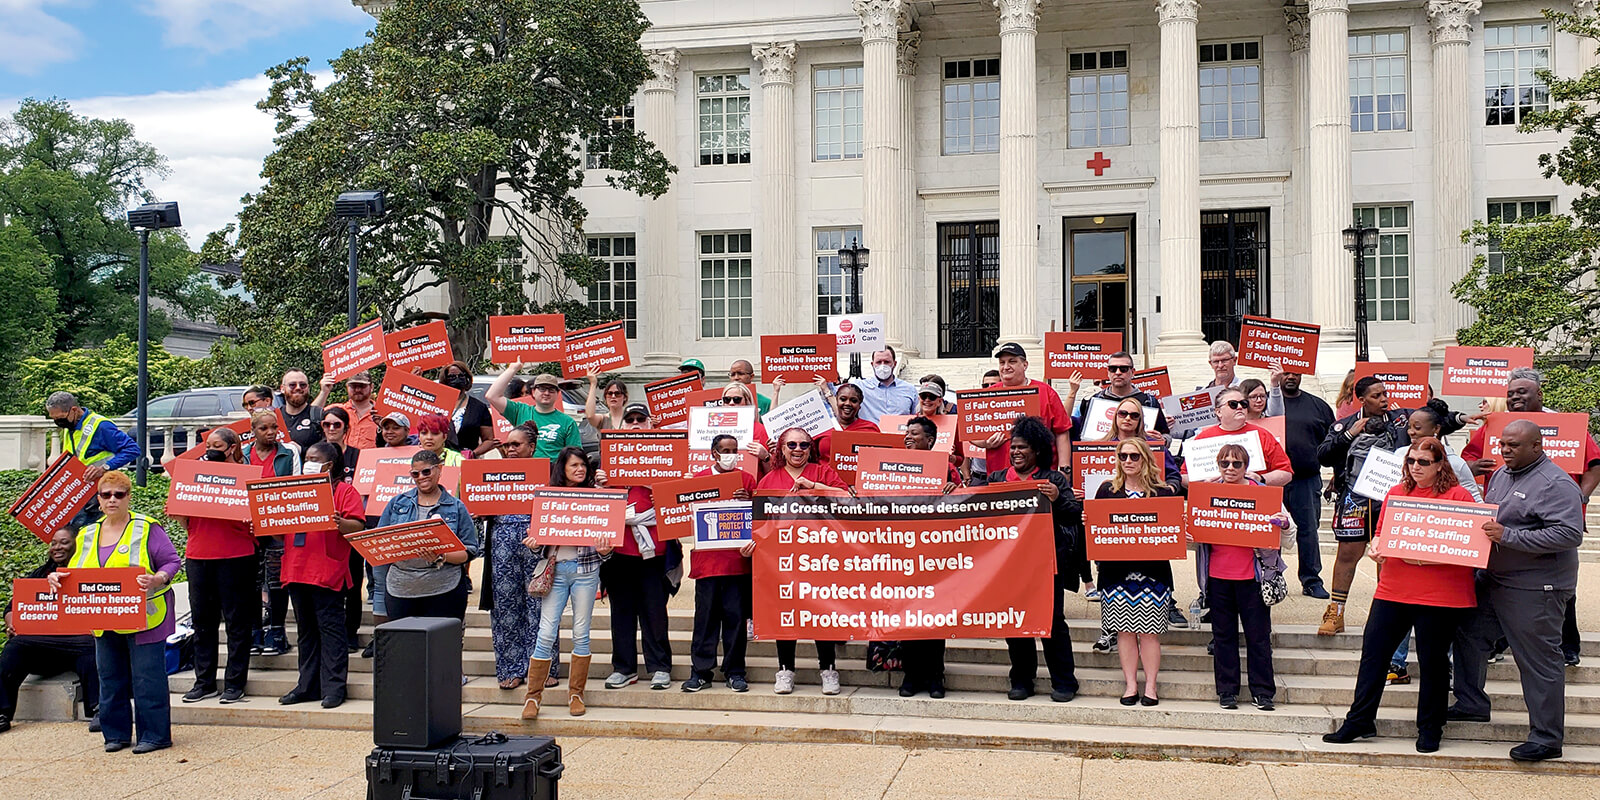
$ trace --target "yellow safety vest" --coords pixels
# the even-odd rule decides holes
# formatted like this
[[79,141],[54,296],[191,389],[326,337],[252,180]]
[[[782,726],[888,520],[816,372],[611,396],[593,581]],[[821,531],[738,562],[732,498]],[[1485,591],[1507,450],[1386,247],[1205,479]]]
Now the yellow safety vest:
[[[148,574],[153,574],[147,547],[150,529],[154,522],[150,517],[134,512],[115,549],[105,563],[101,563],[98,536],[104,520],[90,524],[80,530],[76,545],[76,550],[71,566],[77,568],[103,568],[142,567]],[[164,590],[158,595],[146,601],[146,623],[143,628],[128,630],[117,630],[116,633],[127,634],[151,629],[163,622],[168,612],[170,590]],[[94,631],[97,637],[105,631]]]
[[441,459],[441,466],[446,467],[459,467],[462,463],[463,457],[461,452],[444,447]]
[[86,464],[96,464],[110,459],[114,453],[110,451],[102,451],[90,456],[87,451],[98,427],[102,424],[109,424],[109,420],[94,412],[85,410],[80,428],[75,431],[67,428],[62,434],[64,451],[72,453],[78,460]]

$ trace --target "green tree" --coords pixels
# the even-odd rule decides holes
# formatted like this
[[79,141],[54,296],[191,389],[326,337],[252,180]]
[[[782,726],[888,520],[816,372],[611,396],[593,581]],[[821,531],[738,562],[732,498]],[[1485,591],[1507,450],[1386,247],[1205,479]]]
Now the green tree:
[[[1463,240],[1483,250],[1495,246],[1503,256],[1503,269],[1492,269],[1485,255],[1479,255],[1466,275],[1452,287],[1454,296],[1474,309],[1477,318],[1456,336],[1463,345],[1533,346],[1540,354],[1539,365],[1547,370],[1546,398],[1550,406],[1570,411],[1600,409],[1600,354],[1592,345],[1600,335],[1600,209],[1600,70],[1598,66],[1575,78],[1562,78],[1542,70],[1539,78],[1550,86],[1551,110],[1527,114],[1520,128],[1523,132],[1552,131],[1570,136],[1561,148],[1538,158],[1545,177],[1556,177],[1578,190],[1568,213],[1517,222],[1479,221],[1463,234]],[[1546,11],[1556,28],[1578,36],[1586,48],[1600,45],[1600,19]]]
[[[148,181],[166,173],[166,161],[152,146],[135,138],[132,126],[124,120],[91,119],[73,114],[66,101],[27,99],[7,120],[0,120],[0,217],[31,233],[47,255],[60,319],[49,345],[58,350],[97,343],[116,335],[136,333],[138,274],[138,238],[124,220],[128,207],[149,199]],[[151,237],[151,294],[197,319],[206,316],[217,292],[198,270],[198,260],[176,231],[163,231]],[[166,314],[159,309],[151,310],[151,335],[158,340],[171,329]]]
[[[61,390],[73,392],[83,406],[113,418],[135,407],[137,391],[137,342],[125,336],[117,336],[94,348],[85,348],[24,359],[18,371],[23,396],[21,413],[44,415],[44,400],[52,392]],[[151,398],[201,385],[205,363],[170,354],[158,344],[151,344],[148,361]]]
[[575,193],[584,184],[583,141],[606,149],[610,185],[655,197],[666,190],[673,167],[641,134],[605,122],[632,98],[651,71],[637,40],[648,24],[635,0],[400,0],[382,14],[368,42],[332,60],[333,81],[318,88],[303,57],[270,69],[271,89],[259,107],[277,118],[277,149],[264,161],[264,190],[246,197],[236,240],[227,232],[207,242],[207,258],[240,257],[257,319],[272,319],[278,330],[316,332],[346,316],[346,227],[331,214],[339,192],[379,188],[387,193],[387,213],[363,226],[359,254],[362,316],[380,315],[391,329],[427,320],[423,297],[443,289],[454,351],[473,361],[486,349],[488,315],[545,310],[566,310],[575,325],[597,317],[571,294],[571,285],[593,283],[599,265],[585,255],[581,233],[587,212]]
[[[5,287],[0,293],[0,375],[16,375],[19,364],[25,358],[48,352],[57,325],[56,292],[50,280],[50,262],[47,254],[31,233],[17,225],[0,223],[0,287]],[[0,381],[0,413],[23,412],[23,393],[17,380]]]

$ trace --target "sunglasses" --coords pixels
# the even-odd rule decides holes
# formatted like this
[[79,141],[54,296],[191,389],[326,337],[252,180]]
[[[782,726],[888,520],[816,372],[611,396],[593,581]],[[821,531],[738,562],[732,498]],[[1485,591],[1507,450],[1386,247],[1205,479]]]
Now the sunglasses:
[[1244,409],[1248,407],[1248,401],[1242,400],[1229,400],[1224,402],[1228,408],[1236,410]]
[[623,391],[611,391],[607,390],[604,394],[609,397],[626,397],[627,393]]
[[624,422],[629,423],[643,423],[647,422],[647,418],[636,415],[624,417]]
[[784,442],[784,446],[789,450],[794,451],[805,450],[810,448],[811,442],[793,441]]
[[320,426],[326,429],[339,429],[344,427],[344,423],[337,421],[325,421]]
[[1246,467],[1248,462],[1234,459],[1219,459],[1217,463],[1220,468],[1227,469],[1241,469]]
[[1121,452],[1117,454],[1119,461],[1132,462],[1142,461],[1143,457],[1142,453],[1138,452]]
[[414,480],[422,477],[431,476],[437,468],[431,467],[423,470],[414,470],[410,471],[410,475]]
[[1139,419],[1143,417],[1142,412],[1134,411],[1127,411],[1119,410],[1115,413],[1117,417],[1123,419]]
[[1424,459],[1407,457],[1404,462],[1408,466],[1416,466],[1427,467],[1435,465],[1438,461],[1431,459]]
[[285,388],[308,388],[309,384],[305,382],[293,382],[285,384]]
[[720,399],[721,405],[742,405],[744,398],[737,396],[725,396]]
[[1114,373],[1125,372],[1131,372],[1133,369],[1132,365],[1108,365],[1106,368],[1108,372]]
[[98,497],[102,499],[123,499],[128,496],[128,492],[124,490],[102,490],[98,492]]

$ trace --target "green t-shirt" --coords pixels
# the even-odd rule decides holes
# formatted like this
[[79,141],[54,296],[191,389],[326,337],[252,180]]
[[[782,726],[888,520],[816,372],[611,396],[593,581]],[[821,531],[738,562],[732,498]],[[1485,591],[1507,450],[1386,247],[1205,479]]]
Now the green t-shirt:
[[756,394],[756,401],[759,415],[765,416],[771,408],[772,400],[758,392]]
[[563,411],[540,412],[535,405],[514,401],[507,401],[503,415],[511,425],[516,426],[532,421],[538,430],[533,457],[554,458],[565,447],[582,447],[582,441],[579,427],[574,419]]

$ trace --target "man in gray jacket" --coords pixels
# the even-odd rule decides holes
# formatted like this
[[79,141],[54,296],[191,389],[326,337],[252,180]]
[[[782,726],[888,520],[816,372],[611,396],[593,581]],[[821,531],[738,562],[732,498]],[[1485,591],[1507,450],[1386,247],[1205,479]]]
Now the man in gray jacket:
[[1506,426],[1499,444],[1505,465],[1491,477],[1484,502],[1499,505],[1495,520],[1484,524],[1489,539],[1494,543],[1486,569],[1478,574],[1479,607],[1457,635],[1462,656],[1455,665],[1456,704],[1449,712],[1450,721],[1489,721],[1490,703],[1484,691],[1488,654],[1495,639],[1503,635],[1511,641],[1531,722],[1528,740],[1509,751],[1514,760],[1531,761],[1561,758],[1564,733],[1565,680],[1560,631],[1566,605],[1574,595],[1578,571],[1577,549],[1582,540],[1583,516],[1581,497],[1577,484],[1544,455],[1540,429],[1530,421],[1518,420]]

